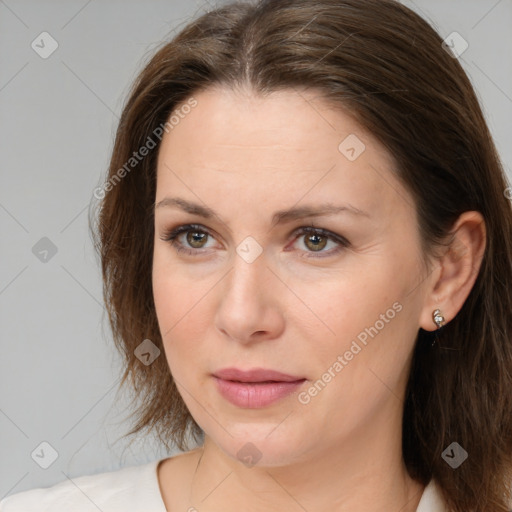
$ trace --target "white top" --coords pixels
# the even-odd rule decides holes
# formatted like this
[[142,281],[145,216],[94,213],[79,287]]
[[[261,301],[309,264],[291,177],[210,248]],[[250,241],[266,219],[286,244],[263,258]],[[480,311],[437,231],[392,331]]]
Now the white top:
[[[146,464],[126,467],[119,470],[92,475],[81,476],[73,479],[64,481],[47,488],[38,488],[14,494],[7,497],[0,501],[0,512],[96,512],[100,511],[105,512],[171,512],[166,510],[160,491],[157,473],[157,467],[159,459]],[[416,512],[446,512],[438,488],[433,479],[425,489]]]

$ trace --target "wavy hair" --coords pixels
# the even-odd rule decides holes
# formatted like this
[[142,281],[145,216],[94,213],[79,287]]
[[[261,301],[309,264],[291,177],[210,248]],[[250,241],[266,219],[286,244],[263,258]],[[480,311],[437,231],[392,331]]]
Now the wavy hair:
[[[430,350],[430,333],[419,328],[405,398],[403,417],[403,457],[410,476],[425,485],[434,477],[452,512],[507,512],[512,478],[512,209],[505,194],[507,179],[473,87],[457,58],[448,53],[439,34],[421,17],[395,0],[265,0],[258,2],[236,2],[211,11],[189,22],[177,35],[157,48],[132,85],[117,129],[106,185],[102,190],[93,235],[101,260],[104,297],[115,342],[126,361],[121,386],[130,381],[138,402],[134,414],[137,420],[128,435],[147,429],[156,431],[164,445],[170,439],[182,450],[186,449],[188,432],[196,441],[202,432],[190,414],[180,396],[164,357],[157,358],[149,367],[141,364],[134,351],[147,338],[163,350],[153,299],[151,279],[158,142],[155,137],[178,107],[202,90],[217,84],[235,89],[246,85],[262,96],[283,89],[314,88],[332,107],[347,110],[386,147],[397,163],[394,172],[414,197],[425,260],[440,248],[458,217],[467,210],[480,211],[486,223],[486,248],[475,284],[457,316],[439,331],[439,343]],[[470,454],[467,460],[454,471],[440,455],[455,440]],[[131,160],[139,149],[148,145],[149,137],[157,144],[141,159]]]

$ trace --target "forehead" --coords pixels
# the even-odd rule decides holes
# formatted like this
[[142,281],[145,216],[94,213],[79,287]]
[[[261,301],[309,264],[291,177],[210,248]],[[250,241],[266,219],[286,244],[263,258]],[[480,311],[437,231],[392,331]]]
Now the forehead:
[[384,212],[408,194],[392,174],[393,158],[385,148],[344,111],[330,107],[318,94],[310,90],[283,90],[263,97],[248,91],[234,91],[224,88],[212,88],[193,95],[197,103],[163,137],[158,157],[157,198],[161,199],[165,193],[178,190],[197,203],[197,199],[217,202],[231,192],[230,200],[257,207],[274,202],[273,198],[283,206],[290,206],[303,198],[307,202],[319,200],[334,202],[335,198],[365,210]]
[[[258,154],[259,158],[273,155],[287,156],[287,161],[295,155],[297,161],[309,155],[339,155],[338,145],[348,135],[358,135],[360,139],[368,139],[368,134],[347,114],[333,111],[319,95],[309,90],[298,91],[293,89],[274,92],[264,97],[249,90],[236,90],[217,87],[205,90],[193,96],[198,104],[187,114],[180,116],[179,122],[166,134],[162,145],[177,150],[194,145],[195,151],[186,155],[191,162],[223,157],[228,155],[231,162],[240,155]],[[174,111],[181,110],[179,104]],[[273,163],[264,161],[262,165]],[[371,144],[375,141],[365,140]]]

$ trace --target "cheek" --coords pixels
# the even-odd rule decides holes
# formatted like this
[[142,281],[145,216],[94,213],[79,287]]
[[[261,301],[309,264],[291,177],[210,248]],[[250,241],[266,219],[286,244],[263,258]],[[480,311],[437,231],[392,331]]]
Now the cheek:
[[[398,271],[399,262],[390,259],[387,263],[381,259],[374,267],[369,266],[341,277],[324,280],[315,288],[296,285],[294,292],[309,306],[309,310],[302,304],[296,310],[292,310],[290,321],[296,325],[305,327],[302,332],[305,347],[315,364],[315,372],[319,378],[330,369],[331,373],[344,374],[355,372],[352,376],[359,386],[369,387],[380,375],[385,382],[392,382],[402,371],[412,350],[417,329],[415,318],[418,312],[414,294],[410,294],[410,283],[413,278],[413,271]],[[336,364],[337,372],[333,368],[338,356],[342,357],[343,368]],[[370,370],[375,370],[376,377]]]
[[178,327],[182,328],[189,315],[194,312],[194,305],[199,301],[203,286],[200,279],[193,280],[189,277],[183,267],[172,261],[170,257],[171,248],[166,246],[162,247],[162,243],[156,242],[154,253],[152,271],[152,284],[154,301],[161,332],[164,342]]
[[164,250],[160,255],[156,250],[153,265],[153,294],[157,317],[166,357],[171,372],[177,380],[184,383],[189,382],[198,372],[197,368],[205,369],[202,363],[209,360],[208,350],[212,350],[208,343],[208,330],[211,330],[213,314],[211,308],[211,299],[215,292],[214,287],[218,282],[218,276],[202,277],[189,267],[169,262]]
[[378,321],[381,314],[385,314],[389,310],[389,318],[396,315],[392,305],[397,301],[401,301],[400,284],[396,280],[389,277],[393,273],[383,271],[382,259],[375,270],[368,266],[358,269],[351,269],[350,273],[346,272],[319,277],[313,282],[307,282],[299,280],[290,284],[296,297],[293,302],[296,306],[291,309],[292,320],[298,325],[311,324],[312,331],[308,333],[316,339],[320,338],[324,341],[319,345],[315,343],[315,348],[322,346],[327,350],[334,348],[341,348],[366,328]]

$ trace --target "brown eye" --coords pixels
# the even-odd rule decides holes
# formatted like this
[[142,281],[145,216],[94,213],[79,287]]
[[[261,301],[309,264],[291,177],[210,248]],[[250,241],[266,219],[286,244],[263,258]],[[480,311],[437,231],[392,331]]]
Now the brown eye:
[[[304,253],[299,256],[307,258],[316,258],[334,256],[344,249],[350,246],[350,242],[341,236],[321,228],[316,228],[313,226],[305,226],[298,229],[295,233],[298,241],[302,241],[302,244],[305,249],[299,248],[301,253]],[[330,241],[335,247],[330,250],[324,250],[329,243]],[[314,254],[311,253],[318,253],[318,256]]]
[[190,246],[194,248],[199,249],[203,248],[203,243],[207,240],[208,234],[201,231],[197,231],[191,230],[186,233],[186,238],[187,242]]
[[[305,226],[300,228],[294,233],[296,241],[301,240],[304,248],[299,249],[300,257],[327,257],[335,255],[344,249],[350,246],[350,242],[341,236],[321,228],[316,228],[312,226]],[[178,253],[183,252],[190,255],[205,255],[206,245],[210,237],[214,238],[207,230],[198,225],[182,225],[168,232],[163,234],[160,238],[165,241],[171,243]],[[330,250],[324,251],[330,241],[335,246]],[[318,256],[313,255],[312,253],[318,253]]]
[[204,254],[207,249],[206,245],[210,236],[209,232],[203,229],[198,225],[182,225],[165,233],[160,238],[164,241],[169,242],[176,250],[179,254],[183,252],[190,255],[199,255]]
[[305,236],[305,245],[314,251],[321,251],[327,244],[328,240],[325,236],[317,234],[309,234]]

